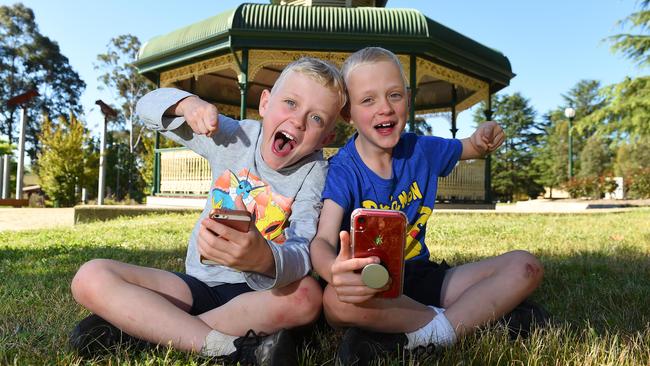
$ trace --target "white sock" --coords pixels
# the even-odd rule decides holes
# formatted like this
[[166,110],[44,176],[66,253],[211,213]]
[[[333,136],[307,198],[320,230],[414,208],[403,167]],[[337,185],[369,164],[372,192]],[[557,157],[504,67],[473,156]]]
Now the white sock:
[[444,309],[434,307],[430,306],[437,314],[429,323],[413,332],[406,333],[408,343],[405,348],[412,350],[419,346],[426,346],[430,344],[437,346],[447,347],[453,345],[456,341],[456,334],[451,324],[444,314]]
[[228,355],[236,351],[234,344],[234,340],[238,338],[234,336],[224,334],[216,330],[213,330],[206,336],[205,341],[200,353],[205,356],[221,356]]

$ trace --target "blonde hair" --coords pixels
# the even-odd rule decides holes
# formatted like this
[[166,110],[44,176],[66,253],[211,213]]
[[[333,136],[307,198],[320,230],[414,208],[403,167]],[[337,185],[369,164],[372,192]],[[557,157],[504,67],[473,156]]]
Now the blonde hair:
[[391,62],[399,69],[405,88],[407,88],[408,84],[404,70],[397,56],[392,52],[380,47],[366,47],[352,54],[345,60],[341,70],[344,80],[347,82],[350,75],[354,69],[364,64],[372,64],[384,61]]
[[322,85],[337,93],[339,98],[339,107],[343,107],[347,102],[347,93],[343,76],[337,67],[329,62],[317,58],[309,57],[301,57],[301,58],[287,65],[279,76],[271,90],[272,95],[287,76],[292,72],[296,72],[307,76]]

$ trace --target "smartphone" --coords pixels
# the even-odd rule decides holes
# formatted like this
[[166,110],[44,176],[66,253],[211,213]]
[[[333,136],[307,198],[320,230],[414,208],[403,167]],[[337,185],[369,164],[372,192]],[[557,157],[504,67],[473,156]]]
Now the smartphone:
[[[252,223],[252,215],[248,211],[244,210],[218,209],[212,209],[209,215],[210,219],[214,220],[236,230],[244,233],[249,231]],[[200,260],[202,264],[211,265],[216,265],[217,263],[206,258],[201,255]]]
[[351,213],[351,241],[353,256],[359,258],[373,256],[379,257],[381,263],[367,266],[361,271],[362,279],[367,286],[374,288],[381,288],[390,283],[389,288],[377,295],[386,298],[393,298],[401,296],[403,292],[404,254],[406,235],[406,226],[407,220],[405,214],[400,211],[393,210],[357,209]]

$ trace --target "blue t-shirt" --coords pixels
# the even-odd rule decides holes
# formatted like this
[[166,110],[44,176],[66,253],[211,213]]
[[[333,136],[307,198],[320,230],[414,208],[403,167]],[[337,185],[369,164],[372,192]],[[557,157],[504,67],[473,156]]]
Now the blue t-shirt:
[[462,146],[460,140],[426,136],[420,136],[410,133],[404,133],[393,151],[392,167],[393,175],[392,179],[383,179],[366,166],[357,152],[354,142],[357,135],[353,136],[331,159],[322,199],[331,199],[345,210],[341,230],[350,231],[350,215],[355,208],[392,209],[404,212],[408,220],[405,254],[407,260],[424,258],[429,259],[429,252],[424,242],[427,222],[433,210],[437,191],[438,177],[448,175],[453,169],[461,156]]

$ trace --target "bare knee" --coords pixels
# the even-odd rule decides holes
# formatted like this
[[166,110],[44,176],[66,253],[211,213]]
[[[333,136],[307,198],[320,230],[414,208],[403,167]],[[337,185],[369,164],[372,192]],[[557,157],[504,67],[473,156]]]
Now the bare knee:
[[362,326],[367,323],[372,324],[381,319],[374,319],[374,313],[369,311],[363,311],[363,308],[352,304],[341,302],[338,297],[333,287],[327,286],[323,295],[323,307],[326,318],[329,324],[335,328],[340,327]]
[[539,259],[527,251],[521,250],[516,250],[505,254],[509,257],[509,263],[506,270],[512,271],[514,275],[521,279],[531,291],[538,287],[543,278],[544,272],[543,266]]
[[322,303],[322,291],[320,285],[314,278],[308,276],[295,283],[278,290],[283,300],[283,304],[279,309],[277,316],[278,324],[286,324],[287,327],[294,327],[309,324],[315,321],[320,314]]
[[71,283],[71,291],[75,300],[80,304],[87,307],[103,296],[103,288],[102,284],[107,275],[109,274],[112,261],[104,259],[94,259],[83,264],[76,273]]

